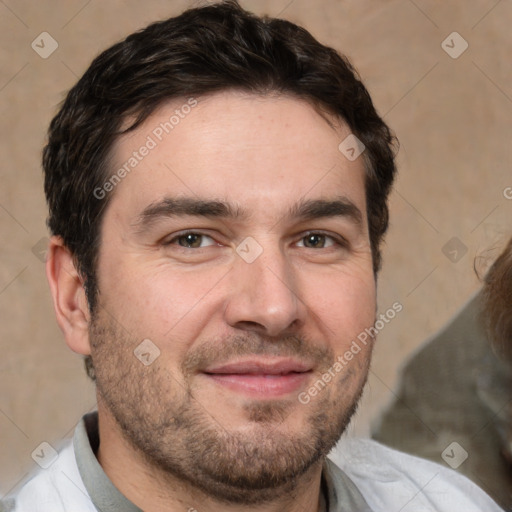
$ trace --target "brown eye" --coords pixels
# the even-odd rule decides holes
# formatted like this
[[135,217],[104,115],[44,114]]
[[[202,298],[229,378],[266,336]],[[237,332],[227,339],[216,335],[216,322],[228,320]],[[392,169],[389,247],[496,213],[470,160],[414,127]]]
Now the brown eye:
[[331,237],[322,234],[316,233],[311,233],[301,239],[303,246],[309,248],[323,248],[334,245],[334,243]]
[[305,237],[304,238],[304,245],[307,247],[314,248],[323,247],[325,244],[325,235],[312,234]]
[[185,234],[187,235],[180,236],[178,239],[178,243],[179,245],[184,247],[195,248],[200,247],[202,238],[201,239],[201,235],[193,234]]
[[176,243],[181,246],[187,248],[199,248],[209,246],[215,244],[212,238],[208,236],[198,233],[185,233],[174,238],[170,243]]

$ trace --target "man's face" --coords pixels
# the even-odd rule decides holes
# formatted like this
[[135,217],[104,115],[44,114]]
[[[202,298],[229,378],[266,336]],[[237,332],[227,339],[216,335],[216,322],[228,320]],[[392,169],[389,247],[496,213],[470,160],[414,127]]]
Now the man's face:
[[[144,455],[149,464],[188,481],[219,499],[247,502],[271,498],[287,482],[310,469],[337,441],[355,408],[366,379],[372,344],[368,344],[342,369],[333,370],[336,357],[344,354],[356,336],[375,321],[375,286],[367,225],[363,158],[349,162],[337,148],[350,131],[331,117],[334,128],[306,102],[288,97],[263,97],[226,91],[201,99],[192,109],[182,108],[188,100],[175,101],[161,108],[133,132],[122,137],[114,149],[113,173],[138,152],[138,162],[115,188],[103,221],[98,265],[99,305],[90,327],[91,350],[96,371],[100,414],[111,415],[129,443]],[[181,120],[167,133],[157,128],[179,110]],[[331,379],[319,386],[318,381],[330,369]],[[305,392],[311,400],[298,400]],[[317,382],[317,392],[307,392]]]

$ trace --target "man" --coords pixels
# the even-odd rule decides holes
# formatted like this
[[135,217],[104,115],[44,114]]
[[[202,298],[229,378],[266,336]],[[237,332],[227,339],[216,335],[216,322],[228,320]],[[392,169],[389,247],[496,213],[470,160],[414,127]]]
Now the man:
[[393,452],[370,441],[349,442],[341,449],[343,469],[325,459],[353,416],[367,377],[373,341],[368,335],[375,321],[377,272],[380,266],[379,246],[388,224],[387,198],[395,172],[392,134],[375,111],[368,94],[347,61],[300,28],[286,21],[254,17],[232,1],[191,10],[132,35],[99,56],[72,90],[52,123],[44,156],[45,184],[52,235],[47,267],[57,318],[70,349],[85,356],[88,373],[96,381],[98,412],[84,417],[70,443],[50,467],[28,482],[6,508],[50,511],[298,511],[499,510],[489,497],[466,480],[438,466]]

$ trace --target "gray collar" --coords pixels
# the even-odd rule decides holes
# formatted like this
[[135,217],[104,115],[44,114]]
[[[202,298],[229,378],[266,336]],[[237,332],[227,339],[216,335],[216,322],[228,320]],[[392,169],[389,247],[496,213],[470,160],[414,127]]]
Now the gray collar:
[[143,512],[123,495],[114,485],[107,476],[98,461],[95,454],[99,446],[98,417],[98,413],[94,412],[85,415],[76,427],[73,440],[73,444],[78,468],[85,487],[93,503],[99,512],[112,512],[116,511],[131,512]]
[[322,490],[327,502],[325,510],[328,512],[373,512],[372,510],[353,481],[330,459],[326,458],[323,469],[322,476]]
[[[99,446],[98,413],[94,412],[85,415],[77,426],[74,434],[73,443],[77,465],[85,487],[93,503],[99,512],[143,512],[123,495],[113,484],[103,470],[97,459],[95,454]],[[330,460],[326,459],[323,469],[322,478],[322,503],[321,512],[373,512],[355,485],[345,473]]]

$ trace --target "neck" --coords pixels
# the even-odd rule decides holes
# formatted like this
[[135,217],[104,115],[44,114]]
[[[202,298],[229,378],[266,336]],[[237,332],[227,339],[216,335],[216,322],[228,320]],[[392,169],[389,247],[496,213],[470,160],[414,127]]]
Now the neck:
[[100,444],[97,455],[98,460],[104,471],[115,486],[127,499],[146,512],[174,512],[178,510],[193,512],[216,512],[220,510],[228,512],[318,512],[319,508],[321,478],[323,459],[310,468],[298,481],[291,483],[289,491],[276,492],[276,498],[259,504],[243,505],[239,503],[230,503],[218,501],[191,484],[150,464],[144,456],[125,439],[116,422],[107,409],[98,402]]

